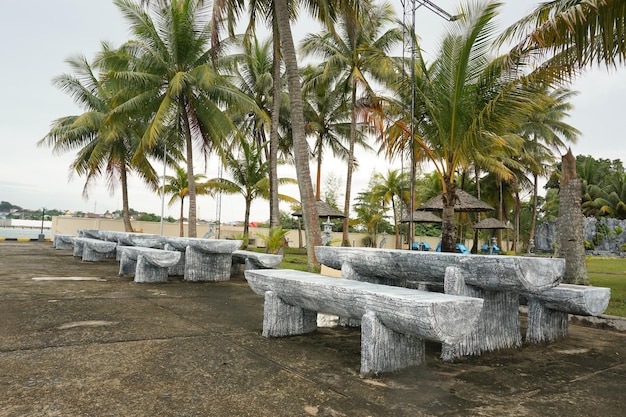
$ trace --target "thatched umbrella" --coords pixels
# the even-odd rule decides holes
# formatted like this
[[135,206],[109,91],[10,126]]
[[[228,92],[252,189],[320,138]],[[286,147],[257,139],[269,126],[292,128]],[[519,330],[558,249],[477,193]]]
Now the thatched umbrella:
[[[316,200],[316,208],[319,218],[327,218],[327,222],[323,223],[324,229],[324,234],[322,237],[322,244],[325,245],[331,241],[331,237],[330,232],[332,232],[332,226],[330,220],[332,218],[345,218],[344,214],[339,211],[325,202],[321,200]],[[296,217],[301,217],[303,211],[299,210],[291,214]],[[300,224],[298,220],[298,228],[300,233]]]
[[[456,197],[456,201],[454,207],[454,212],[479,212],[494,211],[495,209],[483,201],[462,190],[458,189],[455,191]],[[418,209],[418,211],[443,211],[443,193],[432,199],[422,204]]]
[[[345,218],[344,214],[331,206],[325,202],[321,200],[316,200],[316,207],[319,218]],[[301,217],[303,211],[299,210],[291,214],[296,217]]]
[[473,226],[474,229],[490,229],[494,230],[501,229],[513,229],[508,225],[495,218],[485,218]]
[[[495,209],[483,201],[460,189],[457,189],[455,193],[456,197],[454,208],[454,212],[481,212],[494,211]],[[438,211],[443,211],[443,194],[441,194],[436,197],[422,204],[417,210]]]
[[[431,212],[427,211],[415,210],[411,216],[407,216],[403,217],[400,221],[402,223],[408,223],[412,221],[414,223],[442,223],[442,219],[436,215]],[[422,241],[417,245],[422,247]],[[419,236],[419,240],[421,241],[421,236]],[[415,243],[412,244],[415,245]],[[428,246],[425,247],[428,248]]]
[[[473,228],[476,229],[501,230],[506,229],[512,229],[510,226],[504,223],[497,219],[493,218],[485,218],[474,225]],[[488,246],[488,253],[492,255],[495,244],[495,238],[496,237],[492,236],[490,244]]]
[[[414,223],[440,223],[442,222],[441,218],[434,214],[427,211],[415,210],[411,216]],[[411,219],[409,216],[405,216],[399,221],[402,223],[407,223],[411,221]]]

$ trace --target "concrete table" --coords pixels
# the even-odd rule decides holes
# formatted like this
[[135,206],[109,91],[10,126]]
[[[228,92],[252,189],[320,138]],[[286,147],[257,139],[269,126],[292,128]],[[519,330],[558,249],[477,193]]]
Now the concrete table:
[[169,250],[176,250],[185,253],[184,260],[184,280],[189,281],[225,281],[230,279],[232,260],[232,253],[242,245],[242,240],[227,240],[181,237],[163,237],[163,242]]
[[82,237],[78,237],[74,239],[74,256],[81,256],[83,261],[102,261],[111,253],[115,253],[117,244],[116,242],[109,242],[97,239]]
[[134,246],[118,246],[117,250],[120,254],[120,275],[134,275],[134,282],[158,283],[167,282],[168,276],[168,268],[177,263],[181,257],[181,252]]
[[481,298],[485,302],[477,327],[460,342],[452,344],[444,343],[442,349],[442,358],[450,361],[462,356],[475,355],[499,349],[519,347],[522,343],[519,314],[519,294],[539,294],[556,286],[561,282],[565,268],[565,259],[488,255],[472,255],[387,249],[320,246],[315,248],[317,259],[326,266],[341,270],[342,277],[362,281],[404,287],[414,287],[426,289],[433,285],[450,294]]

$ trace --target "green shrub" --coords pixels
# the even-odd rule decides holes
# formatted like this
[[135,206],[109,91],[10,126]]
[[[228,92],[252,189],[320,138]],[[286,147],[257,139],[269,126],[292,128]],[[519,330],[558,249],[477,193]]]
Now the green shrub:
[[263,234],[257,234],[257,236],[264,241],[267,248],[267,253],[276,254],[281,252],[285,244],[285,236],[287,235],[288,231],[279,226],[270,230],[267,236]]
[[614,230],[615,234],[618,235],[619,235],[623,233],[623,229],[619,226],[616,226]]
[[584,242],[585,251],[586,250],[591,250],[595,249],[595,246],[593,242],[585,239]]

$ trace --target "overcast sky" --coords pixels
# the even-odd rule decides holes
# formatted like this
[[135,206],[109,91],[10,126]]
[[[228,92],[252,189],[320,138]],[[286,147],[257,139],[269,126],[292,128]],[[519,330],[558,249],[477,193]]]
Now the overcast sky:
[[[25,208],[36,209],[44,207],[75,211],[102,212],[121,209],[121,195],[118,189],[112,196],[103,182],[91,187],[88,200],[82,197],[84,179],[76,176],[70,178],[68,167],[76,154],[52,155],[50,148],[38,148],[35,143],[46,135],[53,120],[63,116],[80,114],[81,110],[72,102],[71,98],[52,85],[53,77],[71,71],[65,61],[70,56],[81,54],[91,59],[100,48],[100,43],[106,40],[117,47],[129,38],[128,27],[111,0],[0,0],[2,15],[0,30],[0,69],[3,96],[0,102],[0,199]],[[578,144],[571,146],[575,154],[626,161],[623,102],[626,97],[626,67],[617,71],[591,70],[570,87],[580,93],[573,101],[575,107],[568,122],[583,133]],[[416,11],[417,32],[426,46],[435,50],[447,23],[423,7]],[[133,181],[129,190],[131,207],[137,210],[161,214],[161,200],[137,181]],[[364,189],[374,169],[384,173],[390,165],[382,159],[365,160],[361,155],[361,168],[354,174],[353,195]],[[503,27],[516,20],[534,7],[539,2],[527,0],[505,0],[500,19]],[[221,221],[243,220],[243,198],[238,197],[222,198]],[[216,202],[211,198],[200,196],[198,218],[216,220]],[[269,217],[266,203],[260,199],[253,203],[252,221],[264,221]],[[459,2],[450,0],[441,0],[435,2],[453,15]],[[209,178],[217,176],[217,168],[212,161],[204,174]],[[343,165],[333,164],[333,173],[344,181]],[[166,214],[178,218],[178,205],[166,209]],[[279,175],[295,177],[295,173],[283,170]],[[298,197],[296,188],[282,192]],[[396,9],[401,17],[401,1],[395,0]],[[281,206],[281,210],[289,211],[289,205]],[[309,30],[311,25],[297,25]],[[196,171],[200,172],[205,168],[199,165]]]

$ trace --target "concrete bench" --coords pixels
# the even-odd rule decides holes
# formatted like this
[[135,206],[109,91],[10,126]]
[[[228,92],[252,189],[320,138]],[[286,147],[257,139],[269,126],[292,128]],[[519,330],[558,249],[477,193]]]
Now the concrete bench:
[[424,340],[453,343],[473,328],[482,310],[483,300],[475,298],[457,296],[327,277],[316,274],[293,270],[267,269],[263,270],[245,270],[245,277],[253,291],[265,297],[264,309],[263,336],[276,337],[308,333],[316,329],[317,311],[361,320],[361,374],[393,371],[424,362]]
[[102,240],[99,229],[79,229],[77,230],[78,234],[78,237],[83,237]]
[[156,283],[167,282],[168,278],[168,268],[176,264],[181,257],[181,253],[177,251],[171,251],[152,248],[129,246],[118,246],[117,250],[120,255],[120,266],[119,275],[134,275],[134,282],[141,282]]
[[251,269],[272,269],[277,267],[281,263],[283,256],[281,255],[262,253],[252,251],[240,250],[235,250],[232,254],[232,260],[231,275],[237,274],[241,273],[244,266],[246,270]]
[[115,254],[117,243],[113,242],[109,242],[97,239],[82,237],[76,237],[74,240],[74,256],[80,256],[83,261],[101,261],[109,257],[111,253]]
[[526,341],[533,343],[551,342],[560,338],[567,336],[569,325],[569,314],[588,316],[598,316],[604,312],[608,306],[610,298],[610,288],[596,287],[567,284],[562,284],[539,293],[541,294],[527,295],[528,305],[528,323],[526,335]]
[[118,242],[117,243],[122,246],[133,246],[153,248],[162,249],[164,245],[162,238],[160,235],[144,233],[118,231],[102,230],[99,234],[103,240]]
[[178,237],[163,237],[163,242],[168,250],[173,250],[184,252],[184,261],[183,272],[184,280],[189,281],[225,281],[230,279],[231,268],[232,264],[232,253],[241,246],[242,240],[229,240],[213,239]]
[[342,277],[354,280],[406,287],[418,282],[424,289],[430,284],[441,287],[446,293],[480,298],[484,300],[483,311],[475,329],[459,342],[452,344],[443,343],[442,358],[448,361],[467,355],[478,355],[484,352],[521,346],[522,340],[519,311],[519,293],[538,294],[559,284],[566,268],[564,259],[490,255],[471,255],[386,249],[319,246],[315,248],[317,259],[328,267],[341,270]]
[[53,240],[53,247],[60,250],[70,250],[74,248],[74,240],[75,236],[71,235],[63,234],[55,234]]

